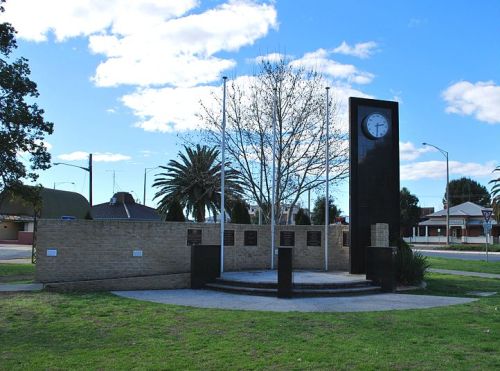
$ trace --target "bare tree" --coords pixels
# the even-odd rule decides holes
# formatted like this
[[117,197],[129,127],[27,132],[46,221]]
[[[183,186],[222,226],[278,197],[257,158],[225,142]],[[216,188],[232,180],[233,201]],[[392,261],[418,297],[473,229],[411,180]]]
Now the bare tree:
[[[258,73],[252,77],[235,79],[229,83],[227,98],[226,149],[231,162],[243,175],[245,190],[264,212],[266,220],[270,220],[270,206],[272,198],[272,144],[273,138],[272,127],[275,96],[277,104],[276,141],[276,191],[275,200],[276,216],[281,215],[283,203],[289,205],[292,210],[301,196],[309,190],[324,186],[325,181],[326,113],[325,91],[326,81],[319,73],[301,68],[292,67],[285,59],[278,62],[263,62]],[[348,147],[346,134],[342,133],[336,120],[338,105],[333,101],[330,105],[330,160],[330,178],[332,185],[348,175]],[[220,145],[221,137],[221,112],[203,104],[201,117],[206,129],[202,135],[211,145]],[[222,104],[220,97],[214,96],[218,105]],[[289,212],[288,224],[293,214]]]

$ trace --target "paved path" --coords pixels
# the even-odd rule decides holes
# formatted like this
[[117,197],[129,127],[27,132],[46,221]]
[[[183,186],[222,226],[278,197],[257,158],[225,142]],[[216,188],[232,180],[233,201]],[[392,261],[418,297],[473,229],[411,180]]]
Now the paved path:
[[[416,248],[412,249],[418,251],[425,256],[433,257],[450,258],[454,259],[471,260],[486,260],[486,256],[485,252],[469,251],[460,251],[438,250],[431,250]],[[500,262],[500,252],[489,252],[488,256],[488,260],[491,261]]]
[[128,298],[166,304],[171,304],[204,308],[210,308],[283,312],[297,311],[302,312],[355,312],[378,311],[401,310],[430,308],[469,303],[477,300],[468,298],[399,294],[384,294],[348,297],[325,297],[282,299],[271,297],[241,295],[205,290],[185,290],[157,290],[135,291],[115,291],[114,294]]
[[32,250],[32,246],[30,245],[3,244],[0,244],[0,260],[24,259],[31,259]]
[[500,274],[485,273],[455,270],[440,269],[430,268],[428,270],[429,272],[447,274],[466,276],[485,278],[487,278],[500,279]]
[[17,284],[13,283],[11,284],[0,284],[0,292],[10,292],[31,291],[39,291],[43,289],[43,284],[37,283],[21,284]]

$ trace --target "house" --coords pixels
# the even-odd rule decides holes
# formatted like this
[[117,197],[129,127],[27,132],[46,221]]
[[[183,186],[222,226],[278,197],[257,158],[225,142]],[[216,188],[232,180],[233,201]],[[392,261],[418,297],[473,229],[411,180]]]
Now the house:
[[109,202],[95,205],[91,208],[91,214],[93,220],[145,220],[152,221],[161,219],[156,209],[136,203],[132,195],[127,192],[118,192],[113,195]]
[[[0,196],[0,241],[11,243],[28,244],[33,244],[33,237],[35,217],[35,209],[34,205],[20,196],[16,195],[6,189]],[[40,210],[38,218],[51,219],[59,219],[63,218],[74,219],[84,219],[90,217],[90,206],[87,200],[83,196],[78,193],[47,188],[40,188],[39,194],[41,202]]]
[[[471,202],[466,202],[461,204],[454,206],[449,209],[450,243],[485,243],[486,239],[483,226],[484,218],[482,210],[491,210],[491,208],[486,208]],[[405,239],[407,242],[420,243],[446,243],[446,221],[447,211],[444,209],[425,216],[426,220],[420,222],[417,227],[413,227],[413,236]],[[489,242],[498,243],[500,232],[500,226],[499,222],[491,218],[492,229],[490,234],[493,238]]]

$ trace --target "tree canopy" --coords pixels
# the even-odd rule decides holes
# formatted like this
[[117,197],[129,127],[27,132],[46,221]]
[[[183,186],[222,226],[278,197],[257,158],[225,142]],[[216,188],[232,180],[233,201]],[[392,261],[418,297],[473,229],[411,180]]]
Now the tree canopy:
[[241,224],[251,224],[251,219],[248,210],[248,206],[244,201],[240,199],[236,199],[233,203],[233,206],[231,212],[231,221],[232,223]]
[[[217,159],[220,152],[215,148],[197,145],[194,149],[184,145],[185,153],[179,152],[180,161],[172,160],[165,166],[160,166],[165,172],[157,174],[153,186],[158,188],[154,198],[159,199],[158,210],[160,214],[168,214],[169,206],[174,200],[178,201],[188,212],[194,216],[196,221],[205,222],[205,213],[208,208],[215,216],[221,205],[221,196],[220,192],[221,186],[221,164]],[[243,194],[239,172],[230,168],[230,163],[226,161],[225,178],[225,194],[228,200],[235,199]],[[225,204],[226,211],[230,211],[230,201]]]
[[410,191],[405,187],[403,187],[400,192],[400,224],[402,231],[405,236],[408,236],[410,232],[412,227],[417,225],[420,219],[420,207],[418,206],[419,200],[417,196],[410,193]]
[[[316,225],[320,225],[325,223],[325,196],[321,197],[318,197],[315,202],[312,212],[312,222]],[[331,224],[335,222],[335,217],[340,216],[341,210],[334,204],[333,199],[329,198],[329,220]]]
[[[495,219],[500,222],[500,177],[490,181],[489,184],[492,184],[491,194],[493,210],[495,215]],[[495,170],[494,169],[495,173],[496,171],[500,172],[500,166],[497,166]]]
[[295,216],[295,224],[298,225],[311,225],[311,221],[309,216],[307,214],[303,208],[300,208]]
[[[462,177],[462,178],[450,181],[449,183],[450,201],[450,207],[452,207],[468,201],[486,207],[490,206],[491,202],[491,197],[486,187],[478,183],[478,182],[467,177]],[[445,191],[443,201],[443,205],[446,205],[446,189]]]
[[[36,83],[29,79],[30,71],[27,59],[22,57],[15,59],[11,58],[12,51],[17,48],[15,37],[15,29],[8,23],[0,23],[0,30],[0,177],[0,192],[6,187],[15,189],[23,179],[35,180],[39,177],[35,171],[50,168],[50,155],[44,142],[45,136],[53,133],[53,124],[44,120],[43,116],[44,112],[34,101],[39,95]],[[0,0],[0,12],[4,11],[2,5],[5,0]]]
[[[227,155],[242,176],[244,190],[264,211],[264,220],[270,221],[270,208],[264,206],[272,203],[273,117],[276,116],[276,150],[275,154],[276,170],[276,198],[275,207],[276,217],[280,216],[283,203],[293,208],[304,193],[311,189],[317,189],[325,184],[326,114],[325,88],[328,82],[318,73],[295,65],[283,59],[277,62],[263,62],[255,75],[250,78],[235,79],[228,84],[227,101],[226,145]],[[330,153],[330,179],[332,184],[346,178],[348,174],[348,158],[347,133],[341,131],[339,123],[336,118],[337,103],[331,99],[329,131]],[[204,105],[201,116],[206,128],[202,135],[209,143],[219,146],[221,139],[221,117],[219,108],[222,103],[220,97],[214,96],[215,104]]]

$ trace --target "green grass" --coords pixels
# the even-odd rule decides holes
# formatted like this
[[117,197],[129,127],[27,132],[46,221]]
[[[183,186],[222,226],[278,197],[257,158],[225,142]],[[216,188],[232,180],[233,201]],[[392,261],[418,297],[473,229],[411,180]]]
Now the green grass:
[[[455,244],[447,246],[445,245],[439,247],[440,250],[448,250],[469,251],[485,251],[485,244]],[[491,245],[488,245],[488,251],[493,252],[500,252],[500,244],[495,244]]]
[[428,262],[431,264],[431,268],[445,269],[466,271],[488,273],[500,274],[500,262],[473,261],[469,260],[457,259],[442,258],[436,257],[427,257]]
[[31,264],[12,264],[2,263],[0,266],[0,283],[12,282],[23,281],[32,281],[34,278],[35,269],[35,265]]
[[[422,310],[358,313],[282,313],[203,309],[157,304],[116,297],[110,294],[63,294],[42,292],[0,295],[0,369],[10,370],[41,369],[197,369],[210,370],[233,369],[265,369],[288,370],[317,369],[428,369],[500,369],[500,295],[495,295],[469,304]],[[432,274],[427,278],[428,290],[421,290],[416,294],[440,294],[465,296],[467,291],[480,290],[500,291],[500,280],[483,279],[445,275]]]

